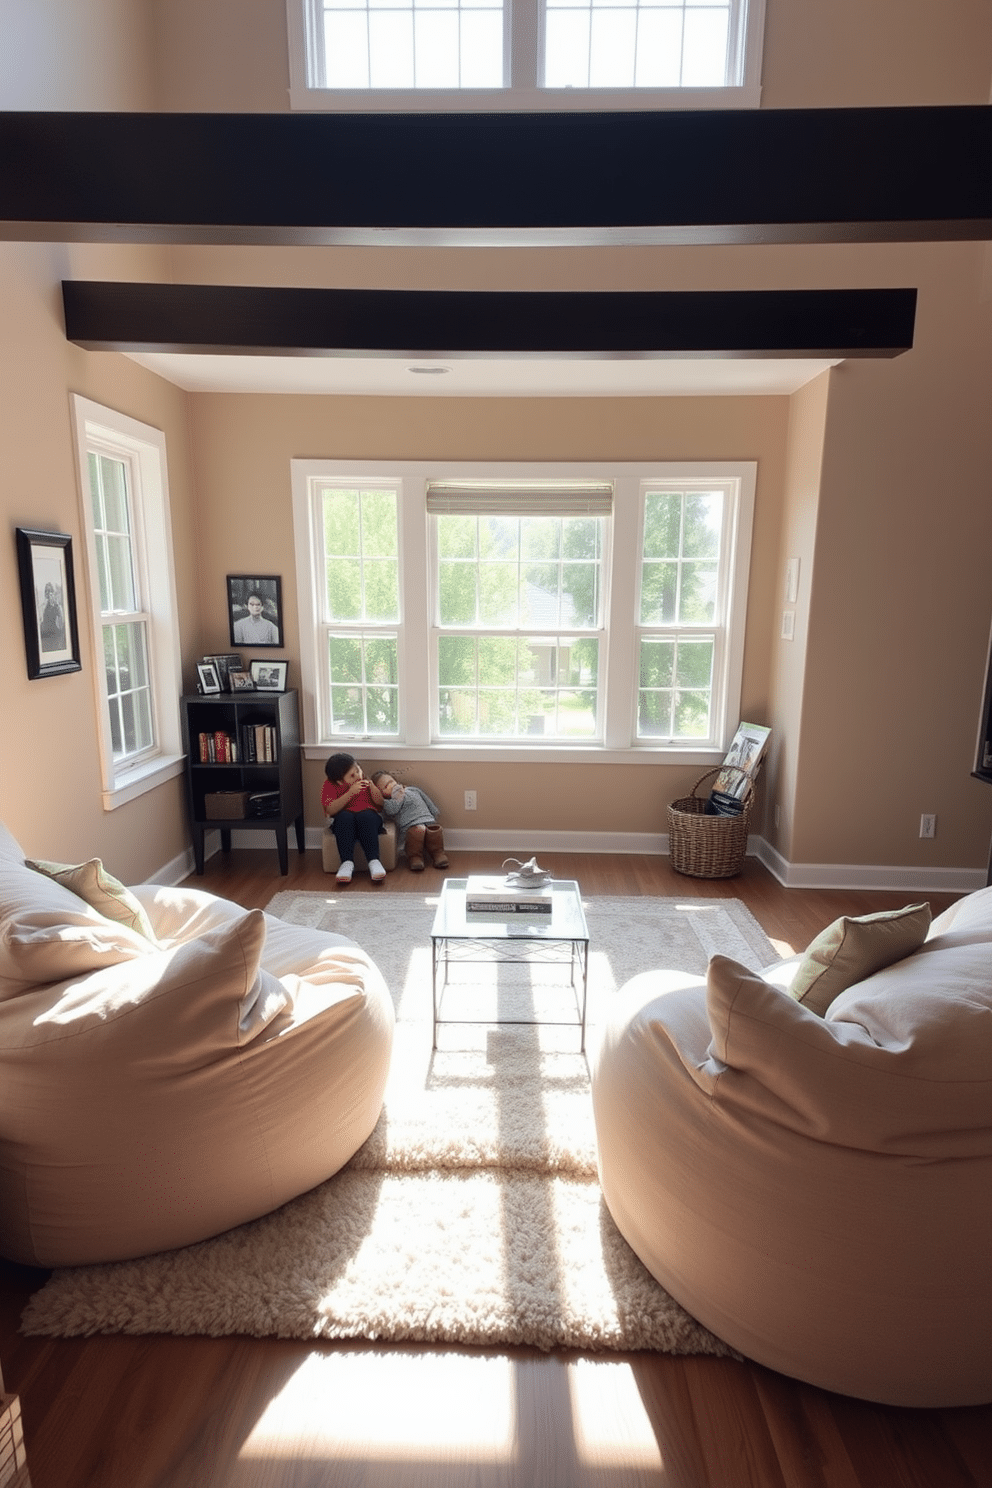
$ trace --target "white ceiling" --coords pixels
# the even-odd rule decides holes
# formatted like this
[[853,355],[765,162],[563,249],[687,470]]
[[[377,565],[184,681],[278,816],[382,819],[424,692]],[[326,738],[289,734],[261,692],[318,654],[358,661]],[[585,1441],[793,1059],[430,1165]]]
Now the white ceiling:
[[[189,392],[210,392],[414,396],[518,397],[523,396],[758,396],[790,394],[842,359],[550,359],[420,358],[328,356],[296,357],[155,353],[129,353],[132,359]],[[445,372],[416,373],[410,367],[447,368]]]

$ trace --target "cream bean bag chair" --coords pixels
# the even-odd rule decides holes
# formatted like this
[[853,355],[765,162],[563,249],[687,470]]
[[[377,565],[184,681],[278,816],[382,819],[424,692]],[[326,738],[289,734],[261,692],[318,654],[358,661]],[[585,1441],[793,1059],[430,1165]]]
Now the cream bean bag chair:
[[603,1194],[618,1228],[653,1275],[690,1313],[746,1356],[783,1373],[849,1395],[904,1406],[949,1406],[992,1401],[992,887],[967,896],[928,926],[928,906],[912,906],[897,915],[838,921],[806,953],[759,975],[723,957],[713,957],[706,980],[662,971],[634,978],[619,995],[593,1062],[593,1096]]
[[0,826],[0,1253],[17,1262],[46,1267],[118,1260],[192,1243],[268,1212],[333,1175],[368,1137],[380,1113],[393,1035],[393,1008],[381,975],[366,953],[342,936],[296,927],[197,890],[120,886],[95,862],[61,872],[58,865],[27,866],[17,842]]

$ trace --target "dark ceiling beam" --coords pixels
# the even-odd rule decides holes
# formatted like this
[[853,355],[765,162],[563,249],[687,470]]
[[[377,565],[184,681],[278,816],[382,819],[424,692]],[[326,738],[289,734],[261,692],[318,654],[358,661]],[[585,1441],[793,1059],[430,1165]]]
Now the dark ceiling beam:
[[777,291],[662,292],[530,292],[414,291],[249,287],[64,280],[63,295],[67,339],[90,350],[301,356],[494,356],[652,358],[685,357],[893,357],[913,346],[916,289]]
[[0,237],[24,240],[263,244],[411,244],[740,243],[982,239],[992,237],[992,106],[861,109],[469,114],[128,114],[19,112],[0,114]]

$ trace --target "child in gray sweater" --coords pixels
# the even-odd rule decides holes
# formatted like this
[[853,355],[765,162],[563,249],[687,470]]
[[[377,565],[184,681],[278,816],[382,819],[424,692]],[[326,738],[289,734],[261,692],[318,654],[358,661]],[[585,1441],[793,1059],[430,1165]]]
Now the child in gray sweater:
[[425,853],[430,856],[433,866],[439,869],[447,868],[449,863],[444,850],[442,830],[436,819],[439,815],[438,807],[421,788],[401,785],[388,771],[378,771],[370,778],[383,797],[382,809],[385,815],[396,820],[398,832],[404,833],[404,848],[409,868],[417,873],[425,869]]

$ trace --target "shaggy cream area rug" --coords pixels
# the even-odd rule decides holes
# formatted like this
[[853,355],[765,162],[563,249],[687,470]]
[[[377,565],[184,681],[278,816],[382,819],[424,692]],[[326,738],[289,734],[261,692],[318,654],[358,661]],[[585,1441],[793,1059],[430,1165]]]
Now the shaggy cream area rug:
[[[326,894],[279,893],[267,909],[291,922],[333,929],[370,948],[393,991],[397,1013],[395,1052],[382,1117],[368,1140],[342,1172],[268,1216],[191,1247],[128,1262],[56,1271],[24,1310],[23,1333],[66,1337],[114,1332],[408,1340],[436,1343],[728,1354],[730,1350],[686,1313],[651,1277],[616,1230],[598,1189],[588,1071],[575,1027],[468,1024],[443,1028],[441,1049],[431,1054],[431,925],[437,900],[419,895],[348,895],[336,890]],[[590,1044],[604,1003],[634,973],[660,966],[701,974],[716,950],[757,968],[776,959],[775,950],[738,900],[601,898],[585,902],[590,936]],[[517,964],[456,967],[478,1018],[527,1010],[566,1018],[561,969]]]

